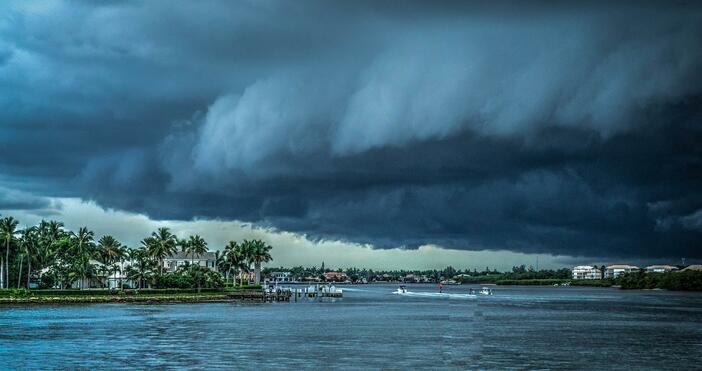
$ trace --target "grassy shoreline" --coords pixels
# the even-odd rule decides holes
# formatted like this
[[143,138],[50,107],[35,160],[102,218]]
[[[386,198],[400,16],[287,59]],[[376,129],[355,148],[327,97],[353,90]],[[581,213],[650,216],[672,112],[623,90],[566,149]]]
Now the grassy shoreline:
[[214,302],[233,301],[226,293],[244,290],[260,290],[260,286],[246,286],[223,289],[161,289],[127,290],[122,291],[116,290],[37,290],[15,289],[0,290],[0,304],[52,304],[63,303],[67,304],[78,303],[134,303],[138,302],[153,303],[171,303]]
[[215,302],[232,301],[223,293],[218,294],[204,293],[202,294],[161,295],[129,296],[62,296],[58,297],[46,296],[16,297],[8,297],[0,298],[0,304],[59,304],[88,303],[135,303],[139,302],[152,303],[181,303],[204,302]]

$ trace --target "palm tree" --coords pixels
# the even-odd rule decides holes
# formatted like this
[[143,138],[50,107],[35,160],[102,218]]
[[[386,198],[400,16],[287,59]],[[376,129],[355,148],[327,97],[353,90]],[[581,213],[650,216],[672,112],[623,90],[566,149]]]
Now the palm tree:
[[44,268],[49,268],[57,265],[58,261],[57,241],[61,240],[67,234],[63,229],[63,223],[55,221],[50,221],[42,220],[38,226],[38,239],[35,251],[33,255],[35,256],[34,262],[37,264],[36,271],[38,274],[38,278],[41,279]]
[[[253,241],[248,240],[244,240],[239,246],[239,251],[242,261],[242,270],[248,273],[251,272],[252,257],[253,249]],[[241,284],[243,284],[243,276],[242,280]]]
[[119,258],[122,251],[121,249],[122,245],[112,235],[106,235],[98,240],[98,246],[100,254],[107,263],[110,264],[116,262]]
[[239,245],[234,241],[229,241],[228,245],[224,249],[224,259],[223,263],[227,268],[227,272],[232,275],[234,270],[240,271],[244,268],[247,260],[241,245]]
[[108,287],[109,285],[109,276],[116,271],[115,265],[121,258],[123,252],[122,245],[112,235],[104,235],[98,242],[99,254],[101,258],[101,262],[103,266],[103,270],[108,273]]
[[[130,275],[141,251],[143,251],[143,248],[132,248],[126,247],[124,255],[129,263],[129,266],[125,269],[123,264],[122,268],[125,272],[128,278],[131,280]],[[122,285],[122,291],[124,288]]]
[[127,247],[122,245],[119,249],[118,260],[119,258],[119,264],[116,270],[116,272],[120,272],[119,278],[119,282],[120,290],[124,290],[123,282],[124,270],[124,258],[128,256],[129,250]]
[[154,262],[151,258],[152,255],[146,249],[142,248],[143,249],[131,249],[129,254],[133,262],[127,270],[128,279],[139,281],[139,288],[145,288],[144,282],[149,279],[151,275],[151,271]]
[[73,275],[73,267],[75,262],[74,241],[72,234],[68,233],[63,233],[60,237],[52,242],[48,251],[49,252],[44,251],[43,256],[48,256],[51,274],[58,279],[61,289],[67,288],[72,283],[71,279]]
[[[182,253],[187,257],[187,256],[190,252],[190,246],[188,242],[188,239],[177,239],[177,246],[179,246],[181,250]],[[177,266],[176,269],[178,268]]]
[[93,241],[95,233],[87,229],[87,227],[81,227],[77,233],[71,233],[71,238],[72,256],[71,254],[73,270],[81,279],[80,284],[80,288],[83,289],[83,285],[86,278],[92,278],[94,275],[94,268],[90,260],[94,257],[95,253],[94,245]]
[[[215,251],[214,270],[217,272],[221,274],[220,267],[222,267],[222,266],[224,262],[224,256],[221,251],[217,250]],[[226,272],[225,274],[225,280],[226,278]]]
[[26,288],[29,288],[30,284],[31,273],[31,263],[33,255],[32,253],[36,247],[38,238],[37,233],[37,227],[30,227],[25,229],[22,233],[20,241],[20,253],[19,272],[18,277],[17,288],[21,288],[20,287],[22,272],[22,260],[25,255],[27,259],[27,283]]
[[197,253],[198,258],[199,257],[204,254],[208,251],[207,243],[202,237],[198,235],[194,235],[189,237],[187,244],[188,248],[188,251],[191,255],[191,267],[194,263],[194,257]]
[[84,281],[87,279],[92,279],[97,276],[96,271],[96,267],[91,261],[91,257],[86,254],[86,255],[79,257],[73,266],[73,270],[76,275],[81,278],[80,285],[80,290],[84,289]]
[[14,241],[15,237],[14,237],[18,223],[19,222],[12,217],[6,217],[0,220],[0,237],[5,243],[4,275],[4,279],[2,287],[5,288],[9,287],[9,254],[10,244]]
[[142,243],[147,250],[148,255],[159,261],[159,273],[163,275],[163,260],[168,256],[175,254],[177,251],[178,242],[176,236],[172,234],[167,227],[160,228],[149,237],[145,238]]
[[255,278],[255,283],[256,285],[260,284],[261,264],[272,260],[270,253],[272,247],[259,239],[249,241],[245,239],[243,245],[247,246],[246,248],[248,256],[250,262],[254,264]]

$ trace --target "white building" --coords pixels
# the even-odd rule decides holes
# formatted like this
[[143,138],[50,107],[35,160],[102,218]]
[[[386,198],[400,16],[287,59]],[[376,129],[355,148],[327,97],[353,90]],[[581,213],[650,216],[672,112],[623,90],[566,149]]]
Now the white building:
[[607,266],[605,271],[604,278],[616,278],[622,274],[627,273],[638,272],[642,269],[636,266],[623,264],[613,265]]
[[645,268],[646,273],[664,273],[673,271],[677,271],[679,269],[675,266],[667,265],[650,265]]
[[598,267],[594,266],[577,266],[572,269],[572,279],[602,279],[602,272]]
[[95,268],[96,275],[94,277],[85,279],[77,278],[73,281],[69,287],[74,289],[83,288],[83,289],[96,288],[102,289],[107,288],[111,289],[126,288],[135,288],[139,286],[139,282],[131,280],[127,277],[127,271],[130,265],[129,261],[123,261],[111,266],[107,266],[96,260],[91,259],[90,262]]
[[294,281],[291,272],[283,271],[277,271],[275,272],[271,272],[268,277],[268,282],[275,283],[289,283]]
[[216,257],[214,252],[207,252],[203,254],[187,254],[184,252],[179,252],[165,258],[163,262],[165,268],[170,272],[174,272],[181,266],[192,264],[195,264],[215,270],[216,266]]
[[686,272],[693,271],[702,271],[702,265],[690,265],[685,268],[680,271]]

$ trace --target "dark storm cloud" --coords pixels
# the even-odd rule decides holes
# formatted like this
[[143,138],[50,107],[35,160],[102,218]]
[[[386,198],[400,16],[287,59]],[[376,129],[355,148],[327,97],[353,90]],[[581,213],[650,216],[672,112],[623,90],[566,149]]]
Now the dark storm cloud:
[[78,2],[10,3],[0,19],[0,124],[0,170],[5,178],[24,178],[32,192],[96,199],[103,206],[142,212],[156,218],[189,219],[195,217],[237,219],[327,238],[373,243],[380,247],[434,243],[458,249],[499,249],[587,256],[702,257],[702,147],[701,108],[702,9],[694,3],[656,4],[547,3],[473,2],[468,3],[380,2],[134,2],[106,3]]
[[3,187],[0,187],[0,210],[30,210],[36,212],[40,212],[44,213],[49,210],[54,209],[60,209],[61,205],[47,198],[35,196],[29,193],[19,191]]

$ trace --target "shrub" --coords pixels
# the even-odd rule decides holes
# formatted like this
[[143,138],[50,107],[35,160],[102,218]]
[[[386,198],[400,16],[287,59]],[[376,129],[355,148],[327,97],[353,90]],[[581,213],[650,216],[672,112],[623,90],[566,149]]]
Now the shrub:
[[569,280],[557,279],[526,279],[522,280],[501,280],[496,282],[497,285],[550,285],[559,284],[567,282],[571,282]]
[[24,288],[13,288],[9,289],[0,289],[0,297],[15,297],[13,298],[22,297],[26,297],[30,296],[30,291]]
[[657,288],[670,290],[693,291],[702,291],[702,272],[698,271],[687,271],[683,272],[651,273],[640,272],[623,274],[616,279],[617,283],[624,289],[652,289]]
[[222,275],[219,273],[198,265],[183,267],[177,271],[155,276],[152,283],[154,288],[162,289],[171,288],[189,289],[198,287],[205,288],[220,288],[224,286]]
[[[150,295],[162,295],[185,294],[190,294],[197,293],[198,289],[179,289],[141,289],[118,291],[120,290],[80,290],[76,289],[58,290],[35,290],[31,291],[31,295],[36,296],[45,296],[49,297],[53,296],[57,297],[68,296],[127,296]],[[222,290],[215,288],[206,288],[201,290],[203,292],[217,292]]]

